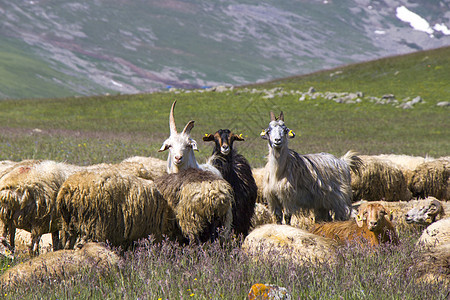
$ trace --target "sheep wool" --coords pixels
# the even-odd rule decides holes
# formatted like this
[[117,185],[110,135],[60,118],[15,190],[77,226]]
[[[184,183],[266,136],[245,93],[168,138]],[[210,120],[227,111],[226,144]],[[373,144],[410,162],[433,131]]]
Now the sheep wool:
[[165,200],[158,191],[153,181],[138,177],[140,173],[132,174],[129,169],[121,170],[122,164],[94,171],[85,171],[79,172],[69,177],[62,186],[57,196],[58,210],[62,217],[62,228],[65,234],[63,242],[65,248],[70,249],[74,247],[77,237],[84,241],[92,241],[109,242],[113,245],[127,248],[139,239],[154,235],[156,241],[160,241],[165,236],[175,240],[182,237],[174,220],[173,212]]
[[414,197],[425,198],[429,196],[432,196],[445,201],[450,200],[450,157],[443,157],[431,161],[425,162],[416,167],[416,169],[411,173],[411,177],[408,181],[408,186]]
[[49,282],[60,281],[75,276],[95,272],[101,274],[105,274],[119,267],[121,260],[119,256],[101,244],[95,243],[87,243],[81,249],[73,250],[63,250],[52,252],[48,252],[23,263],[19,264],[7,270],[0,278],[0,285],[4,288],[12,288],[23,287],[36,282]]
[[359,173],[352,173],[351,183],[353,194],[353,201],[358,201],[362,199],[369,201],[377,201],[383,199],[386,201],[407,201],[411,199],[411,194],[408,189],[405,177],[401,170],[394,164],[387,160],[378,157],[361,155],[360,157],[363,163]]
[[[52,233],[57,234],[59,227],[59,218],[56,212],[56,196],[60,187],[69,175],[79,170],[80,167],[52,161],[34,161],[30,160],[16,164],[11,170],[0,179],[0,219],[6,226],[3,235],[10,234],[10,245],[14,248],[14,234],[15,228],[23,229],[31,232],[32,240],[30,251],[37,255],[39,240],[41,235],[47,233]],[[53,246],[57,247],[56,239]]]
[[336,242],[331,239],[312,234],[304,230],[287,225],[267,224],[254,229],[245,239],[242,245],[243,251],[252,257],[259,261],[265,261],[284,259],[292,262],[298,265],[306,265],[320,263],[326,263],[333,264],[337,262],[337,257],[336,252],[337,246]]
[[192,168],[181,170],[177,173],[168,174],[160,177],[155,180],[158,189],[167,201],[175,213],[176,219],[182,231],[184,236],[192,242],[204,242],[218,238],[218,229],[222,227],[227,234],[230,231],[232,219],[233,192],[232,188],[225,180],[210,172]]

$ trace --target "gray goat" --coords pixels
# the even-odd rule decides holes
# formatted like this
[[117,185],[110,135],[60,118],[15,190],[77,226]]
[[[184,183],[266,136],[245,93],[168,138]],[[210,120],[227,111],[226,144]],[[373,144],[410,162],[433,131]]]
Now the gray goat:
[[352,193],[350,182],[351,178],[350,170],[358,172],[361,161],[354,152],[349,151],[340,159],[328,153],[324,153],[301,155],[288,148],[288,139],[295,137],[295,133],[284,124],[284,116],[282,112],[277,119],[272,111],[270,112],[271,120],[267,129],[261,133],[261,137],[268,141],[269,152],[268,159],[265,169],[263,196],[268,201],[270,210],[276,215],[277,223],[281,224],[284,215],[285,223],[290,224],[291,215],[306,209],[314,209],[315,222],[331,220],[330,210],[334,212],[334,220],[346,220],[350,217]]

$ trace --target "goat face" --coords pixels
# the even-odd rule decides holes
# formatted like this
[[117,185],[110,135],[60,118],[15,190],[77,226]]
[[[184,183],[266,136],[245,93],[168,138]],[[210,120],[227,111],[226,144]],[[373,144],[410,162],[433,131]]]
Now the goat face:
[[215,141],[215,146],[214,153],[218,153],[219,151],[222,155],[226,156],[231,152],[234,140],[235,141],[244,141],[244,139],[241,135],[237,135],[233,133],[228,129],[219,129],[214,135],[212,134],[206,134],[203,138],[204,141]]
[[174,101],[171,108],[169,120],[170,130],[170,137],[164,141],[162,146],[159,151],[160,152],[164,151],[169,149],[168,164],[167,168],[169,173],[177,172],[180,170],[185,169],[191,167],[195,167],[196,163],[195,157],[192,150],[198,151],[197,145],[196,141],[190,138],[190,132],[194,125],[194,121],[189,121],[181,133],[177,132],[174,119],[174,114],[173,114],[176,101]]
[[428,204],[413,208],[406,213],[405,218],[406,223],[410,224],[415,223],[422,225],[428,225],[436,221],[436,216],[443,213],[443,209],[442,204],[437,200],[431,200]]
[[356,217],[357,226],[362,227],[366,222],[367,228],[371,231],[376,231],[379,227],[383,226],[384,222],[383,218],[386,218],[387,214],[385,208],[380,204],[374,203],[370,203],[361,207],[360,207],[359,211]]
[[287,138],[295,138],[295,133],[287,127],[284,123],[284,116],[282,111],[277,119],[272,112],[270,112],[271,118],[271,122],[269,123],[269,127],[261,132],[261,138],[268,140],[270,147],[276,149],[280,149],[286,145],[287,145]]

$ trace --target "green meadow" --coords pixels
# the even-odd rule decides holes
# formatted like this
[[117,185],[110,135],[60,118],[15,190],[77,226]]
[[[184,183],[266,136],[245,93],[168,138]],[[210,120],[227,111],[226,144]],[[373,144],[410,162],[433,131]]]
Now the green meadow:
[[[236,146],[253,167],[263,167],[268,150],[266,142],[260,138],[260,131],[266,128],[270,120],[269,111],[284,112],[286,125],[297,134],[289,143],[290,147],[300,153],[328,152],[339,156],[351,149],[363,154],[402,154],[438,157],[450,155],[450,107],[436,105],[441,102],[450,100],[450,47],[387,58],[254,85],[234,87],[225,91],[166,91],[149,94],[96,96],[53,99],[0,100],[0,160],[47,159],[85,165],[106,162],[114,163],[135,155],[167,158],[167,153],[157,152],[169,134],[168,117],[171,104],[176,99],[175,120],[179,131],[190,120],[195,120],[195,126],[190,135],[197,141],[200,150],[196,155],[198,161],[203,162],[211,153],[213,146],[202,141],[202,135],[227,127],[237,133],[242,133],[246,140]],[[22,289],[2,291],[4,298],[55,299],[139,299],[243,299],[253,283],[272,283],[287,287],[296,299],[444,299],[449,295],[443,287],[415,283],[413,274],[408,273],[407,267],[412,261],[414,243],[421,232],[413,231],[399,234],[403,244],[393,249],[383,249],[370,254],[358,248],[342,254],[345,259],[338,268],[293,266],[286,262],[277,262],[272,265],[247,260],[237,248],[222,248],[218,244],[182,249],[170,243],[147,246],[128,256],[124,269],[106,278],[99,278],[89,272],[64,284],[43,283],[51,287],[43,290],[40,284]],[[361,101],[348,104],[335,102],[324,97],[307,97],[302,101],[298,100],[312,86],[318,93],[333,92],[362,93]],[[381,104],[370,97],[380,98],[391,93],[398,102]],[[404,110],[399,105],[418,96],[424,101]],[[0,260],[0,269],[4,270],[21,261]],[[192,257],[183,256],[188,251]],[[18,84],[16,88],[27,88]]]

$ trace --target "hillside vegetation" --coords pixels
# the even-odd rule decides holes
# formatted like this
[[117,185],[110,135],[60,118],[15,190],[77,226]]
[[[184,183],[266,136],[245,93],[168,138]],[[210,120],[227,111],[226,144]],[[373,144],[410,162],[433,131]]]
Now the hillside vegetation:
[[[191,119],[196,121],[192,134],[201,148],[197,156],[200,162],[209,155],[211,146],[201,142],[202,135],[220,128],[228,128],[245,136],[246,141],[239,144],[240,151],[247,156],[253,166],[263,166],[267,149],[266,142],[259,138],[259,132],[268,125],[270,109],[275,112],[284,111],[287,126],[297,133],[297,137],[290,142],[290,147],[302,153],[309,153],[323,151],[342,156],[349,148],[364,154],[388,153],[439,156],[449,155],[450,143],[449,108],[435,105],[450,98],[450,47],[373,61],[320,72],[304,76],[288,78],[266,83],[219,92],[201,90],[175,91],[147,94],[86,97],[58,99],[8,100],[0,101],[0,151],[1,159],[19,160],[29,158],[64,160],[72,163],[85,164],[104,162],[116,162],[132,155],[148,155],[163,158],[167,155],[156,152],[168,134],[168,115],[172,101],[178,100],[175,116],[178,126],[182,127]],[[320,97],[299,101],[300,95],[294,91],[307,92],[311,86],[319,92],[361,92],[365,94],[360,103],[344,104]],[[393,94],[400,104],[404,98],[422,97],[423,102],[414,105],[412,109],[403,109],[394,104],[376,104],[370,97],[381,97],[386,94]],[[275,88],[277,92],[263,92]]]

